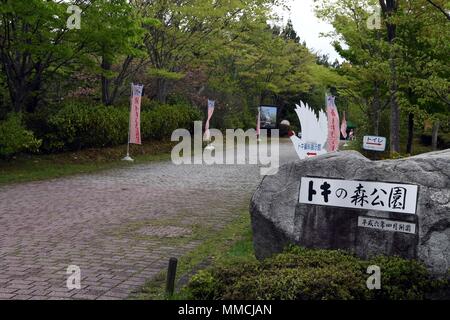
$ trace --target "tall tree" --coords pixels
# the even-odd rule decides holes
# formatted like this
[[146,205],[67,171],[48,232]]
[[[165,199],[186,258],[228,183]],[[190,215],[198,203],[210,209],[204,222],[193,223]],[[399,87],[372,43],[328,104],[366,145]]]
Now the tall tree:
[[186,67],[194,64],[208,55],[226,45],[234,39],[229,37],[229,31],[251,16],[265,19],[270,8],[274,4],[283,0],[251,0],[247,1],[239,0],[225,2],[204,0],[184,0],[170,1],[165,0],[161,1],[146,1],[145,16],[155,18],[161,21],[161,25],[148,27],[149,36],[145,41],[149,58],[152,66],[149,73],[156,81],[156,97],[160,102],[165,102],[171,82],[181,79],[185,75]]
[[[448,42],[450,34],[448,26],[448,20],[425,0],[385,1],[374,1],[344,0],[337,3],[323,2],[318,11],[320,17],[328,19],[336,29],[334,37],[345,42],[346,46],[341,46],[339,42],[335,42],[336,50],[349,62],[338,67],[338,72],[346,74],[352,81],[353,85],[344,90],[344,94],[353,99],[354,104],[367,106],[362,110],[368,118],[371,133],[378,133],[380,113],[387,104],[390,108],[390,141],[392,152],[400,152],[400,124],[408,124],[407,152],[411,153],[416,124],[425,119],[432,119],[442,118],[442,114],[448,112],[449,86]],[[384,22],[379,29],[369,30],[366,24],[371,9],[378,6],[383,13]],[[387,101],[385,92],[389,93]]]
[[33,111],[46,92],[45,84],[52,80],[61,69],[76,60],[85,47],[85,43],[79,36],[79,32],[67,29],[66,25],[67,13],[66,15],[67,5],[53,1],[33,0],[0,0],[0,63],[5,76],[10,98],[14,111],[18,112],[24,110]]
[[144,26],[158,24],[157,20],[148,18],[144,20],[139,11],[142,7],[137,3],[131,2],[127,0],[96,0],[92,4],[90,9],[83,18],[83,34],[89,46],[90,51],[97,61],[95,71],[100,72],[101,76],[101,96],[103,104],[108,105],[114,104],[123,89],[124,83],[128,79],[137,71],[148,64],[144,44],[144,40],[146,36]]
[[390,70],[390,106],[391,110],[390,127],[390,149],[391,153],[400,153],[400,111],[397,99],[398,83],[396,60],[396,47],[395,43],[396,37],[397,26],[395,22],[395,17],[397,13],[398,5],[397,0],[380,0],[380,4],[385,20],[387,31],[387,40],[389,44],[389,57],[388,55]]

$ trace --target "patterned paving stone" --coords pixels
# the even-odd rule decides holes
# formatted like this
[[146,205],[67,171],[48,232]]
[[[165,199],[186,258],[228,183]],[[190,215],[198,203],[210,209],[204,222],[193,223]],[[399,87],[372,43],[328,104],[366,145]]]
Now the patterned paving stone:
[[[248,206],[250,197],[262,177],[257,165],[175,165],[168,161],[134,166],[87,175],[5,186],[0,187],[0,299],[124,299],[167,265],[170,256],[181,257],[200,243],[195,238],[195,230],[215,230],[221,228],[234,219],[239,210]],[[69,291],[66,286],[68,265],[80,266],[81,272],[81,289]],[[297,159],[289,140],[280,145],[281,161]]]

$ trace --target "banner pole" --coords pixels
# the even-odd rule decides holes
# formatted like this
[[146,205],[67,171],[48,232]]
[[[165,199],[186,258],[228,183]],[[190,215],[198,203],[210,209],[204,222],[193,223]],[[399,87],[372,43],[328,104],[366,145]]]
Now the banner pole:
[[121,160],[125,161],[129,161],[131,162],[135,160],[131,158],[129,152],[130,154],[130,133],[131,119],[131,115],[132,107],[131,105],[133,97],[133,83],[131,83],[131,92],[129,117],[128,135],[127,146],[127,152],[126,157],[125,157]]
[[[205,138],[205,135],[207,139],[205,139],[208,142],[208,144],[205,148],[205,150],[215,150],[215,148],[211,143],[211,139],[209,127],[210,125],[210,121],[212,117],[212,115],[214,111],[215,106],[215,102],[214,100],[210,100],[208,99],[207,105],[208,103],[207,110],[207,120],[205,124],[205,129],[204,138]],[[212,108],[211,114],[210,112],[210,108]]]

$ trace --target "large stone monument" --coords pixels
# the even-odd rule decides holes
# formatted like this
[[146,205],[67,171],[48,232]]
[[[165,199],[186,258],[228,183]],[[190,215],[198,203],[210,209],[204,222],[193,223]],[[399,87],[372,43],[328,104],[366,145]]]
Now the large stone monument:
[[424,154],[418,156],[396,160],[371,161],[355,151],[337,152],[294,162],[282,166],[277,175],[265,177],[253,196],[251,204],[251,214],[256,256],[261,259],[282,251],[288,243],[294,243],[305,247],[331,249],[344,249],[364,258],[381,254],[421,260],[434,275],[444,275],[450,267],[450,149],[442,151]]

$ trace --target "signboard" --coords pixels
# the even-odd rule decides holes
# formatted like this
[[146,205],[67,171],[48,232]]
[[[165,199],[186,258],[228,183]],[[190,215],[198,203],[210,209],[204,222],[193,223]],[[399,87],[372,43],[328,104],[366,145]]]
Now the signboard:
[[274,106],[260,106],[259,110],[260,118],[260,128],[267,129],[275,129],[277,126],[277,119],[278,107]]
[[299,202],[305,204],[310,204],[328,206],[381,211],[397,212],[411,214],[415,214],[417,201],[418,185],[413,185],[367,181],[359,181],[319,178],[302,177],[300,191]]
[[327,153],[325,146],[327,141],[328,129],[327,115],[322,111],[319,111],[319,117],[317,117],[314,111],[306,104],[306,105],[300,102],[301,105],[296,105],[296,112],[300,122],[302,131],[301,138],[293,135],[290,138],[299,157],[301,159]]
[[358,226],[368,228],[380,230],[384,231],[401,232],[406,233],[415,234],[416,224],[400,221],[395,221],[375,218],[363,216],[358,216]]
[[385,137],[373,136],[364,136],[363,143],[363,149],[367,150],[376,151],[385,151],[386,149],[386,139]]

